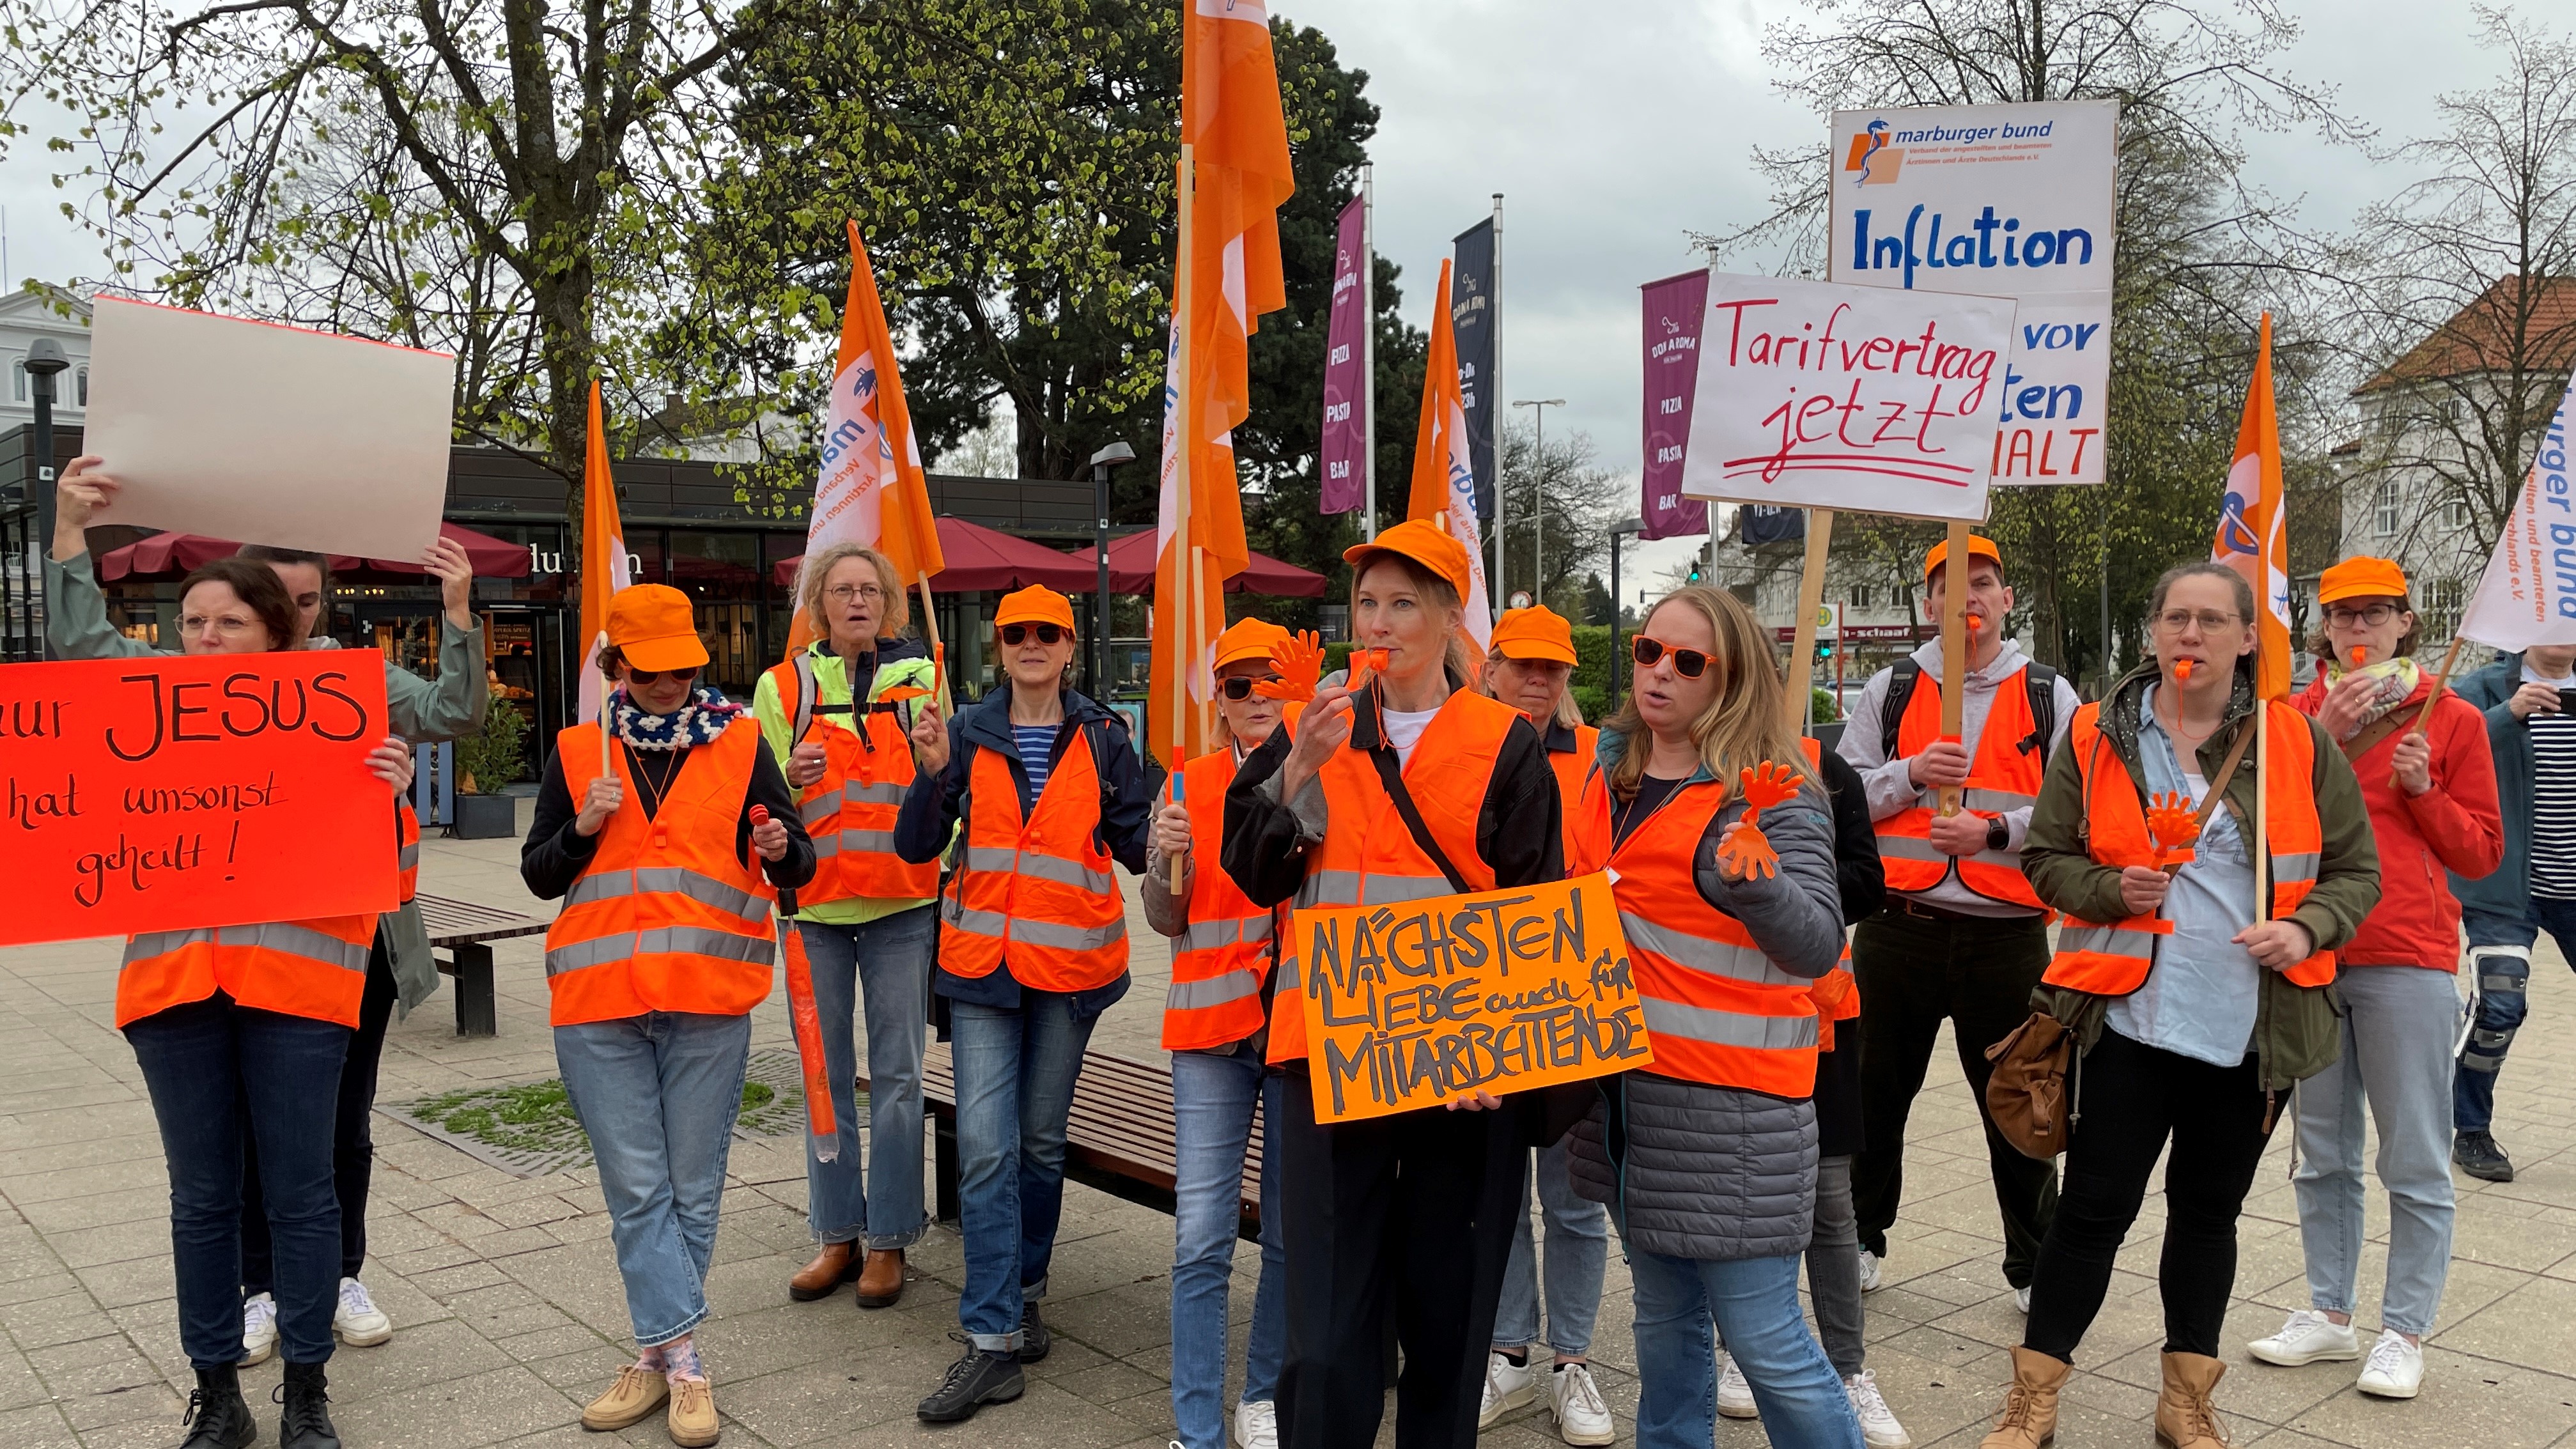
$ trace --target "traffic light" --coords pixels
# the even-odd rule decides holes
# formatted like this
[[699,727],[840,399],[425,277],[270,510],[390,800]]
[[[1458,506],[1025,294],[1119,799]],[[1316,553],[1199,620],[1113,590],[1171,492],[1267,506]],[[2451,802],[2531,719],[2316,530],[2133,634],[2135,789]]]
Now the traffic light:
[[1695,585],[1706,582],[1713,560],[1713,541],[1703,544],[1701,549],[1694,555],[1690,563],[1687,578],[1688,583]]

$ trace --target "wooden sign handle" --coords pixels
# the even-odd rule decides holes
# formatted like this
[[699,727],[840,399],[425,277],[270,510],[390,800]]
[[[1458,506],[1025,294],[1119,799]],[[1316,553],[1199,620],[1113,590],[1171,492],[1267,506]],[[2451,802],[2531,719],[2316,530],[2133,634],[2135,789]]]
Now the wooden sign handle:
[[[1945,595],[1941,635],[1943,659],[1941,731],[1945,739],[1958,740],[1963,732],[1963,698],[1968,649],[1965,606],[1970,524],[1954,521],[1948,524],[1944,568]],[[1946,786],[1939,789],[1938,815],[1956,816],[1962,810],[1963,787]]]

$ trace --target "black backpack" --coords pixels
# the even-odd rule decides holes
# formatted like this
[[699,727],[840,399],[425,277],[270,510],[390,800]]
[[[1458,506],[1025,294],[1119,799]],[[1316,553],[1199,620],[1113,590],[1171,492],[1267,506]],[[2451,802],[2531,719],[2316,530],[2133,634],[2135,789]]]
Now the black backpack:
[[[2036,661],[2028,661],[2023,670],[2031,714],[2035,723],[2034,735],[2016,744],[2025,753],[2038,753],[2044,766],[2056,733],[2057,709],[2054,690],[2060,676],[2057,670]],[[1901,723],[1922,673],[1921,666],[1910,656],[1895,663],[1881,714],[1881,755],[1884,760],[1896,760]]]

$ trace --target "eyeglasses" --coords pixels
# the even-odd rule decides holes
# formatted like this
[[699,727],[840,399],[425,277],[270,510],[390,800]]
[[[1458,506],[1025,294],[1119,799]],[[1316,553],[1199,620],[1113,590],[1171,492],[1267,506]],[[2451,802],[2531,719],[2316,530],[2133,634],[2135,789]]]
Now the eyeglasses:
[[627,682],[632,685],[651,685],[666,677],[676,682],[686,682],[696,678],[702,666],[694,666],[665,670],[643,670],[628,666],[625,672]]
[[2386,624],[2400,612],[2397,605],[2382,601],[2358,608],[2330,606],[2326,609],[2326,618],[2330,625],[2337,627],[2351,627],[2358,625],[2376,627]]
[[1231,676],[1217,681],[1225,699],[1240,702],[1252,696],[1256,684],[1275,681],[1282,677],[1275,673],[1257,677],[1245,676]]
[[2241,620],[2233,613],[2206,609],[2197,611],[2177,608],[2168,610],[2156,617],[2155,624],[2159,632],[2169,635],[2177,635],[2196,623],[2204,634],[2214,634],[2232,627]]
[[835,605],[846,605],[855,598],[863,598],[873,602],[883,601],[886,591],[880,586],[874,583],[862,585],[839,585],[828,588],[824,591],[824,597]]
[[218,616],[198,615],[183,615],[178,622],[182,634],[193,635],[200,634],[210,628],[220,637],[231,638],[241,637],[262,625],[256,618],[227,614]]
[[1669,652],[1676,672],[1681,678],[1692,679],[1700,678],[1711,662],[1711,656],[1700,650],[1669,646],[1649,636],[1639,635],[1631,643],[1632,658],[1639,667],[1652,667]]
[[1054,623],[1028,624],[1014,623],[1000,626],[999,631],[1002,642],[1007,646],[1016,647],[1024,643],[1033,631],[1039,643],[1051,646],[1063,641],[1071,632]]

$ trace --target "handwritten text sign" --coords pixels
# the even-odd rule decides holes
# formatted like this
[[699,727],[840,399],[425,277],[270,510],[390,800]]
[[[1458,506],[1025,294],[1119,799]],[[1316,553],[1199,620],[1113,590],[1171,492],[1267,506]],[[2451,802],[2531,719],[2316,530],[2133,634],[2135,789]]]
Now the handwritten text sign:
[[1695,497],[1982,522],[1996,426],[1994,400],[2016,307],[2011,300],[1712,273],[1699,344],[1699,367],[1682,491]]
[[0,945],[388,911],[397,904],[395,810],[390,788],[366,770],[363,757],[387,735],[383,665],[373,652],[300,651],[0,666],[0,770],[7,810],[0,822],[0,879],[8,882],[8,908],[0,911]]
[[1653,1059],[1608,877],[1597,874],[1553,884],[1384,905],[1299,910],[1292,927],[1306,981],[1305,1006],[1315,1110],[1318,1121],[1358,1120],[1438,1104],[1482,1088],[1497,1095],[1649,1065]]

